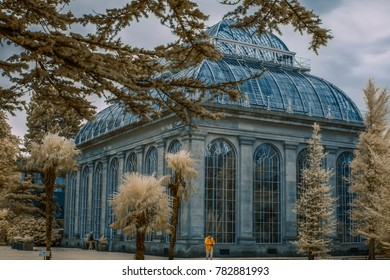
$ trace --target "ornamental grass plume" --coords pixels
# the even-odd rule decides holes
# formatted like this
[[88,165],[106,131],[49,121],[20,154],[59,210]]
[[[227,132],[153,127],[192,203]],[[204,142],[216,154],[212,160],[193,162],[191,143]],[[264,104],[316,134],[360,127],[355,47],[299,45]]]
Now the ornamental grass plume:
[[135,231],[136,235],[136,250],[135,259],[141,260],[144,259],[144,241],[147,233],[160,230],[169,231],[169,218],[171,214],[171,209],[164,186],[167,180],[166,175],[159,180],[152,176],[148,176],[135,173],[125,173],[118,190],[113,196],[111,203],[113,207],[113,213],[115,217],[112,228],[121,230],[127,235],[132,235]]
[[27,167],[32,171],[40,172],[42,175],[42,180],[45,186],[46,207],[45,211],[46,227],[46,250],[50,254],[45,258],[49,261],[52,257],[51,244],[52,246],[53,208],[53,202],[55,181],[58,176],[66,172],[77,170],[78,166],[76,159],[77,156],[80,152],[75,146],[74,142],[70,140],[60,136],[57,134],[47,133],[41,144],[35,142],[31,144],[30,155],[27,161]]
[[166,159],[168,166],[173,172],[173,179],[170,180],[169,187],[170,194],[172,197],[172,218],[171,225],[172,223],[171,237],[169,251],[169,259],[173,260],[174,256],[174,250],[176,239],[177,228],[182,199],[188,199],[189,196],[192,190],[191,179],[196,177],[197,173],[194,167],[195,163],[191,156],[189,152],[185,150],[181,150],[176,153],[169,153],[166,155]]
[[[176,153],[168,153],[165,158],[168,166],[174,173],[177,177],[178,189],[178,196],[188,198],[192,190],[192,185],[190,179],[196,178],[197,173],[194,167],[196,162],[191,158],[191,154],[185,150],[181,150]],[[190,188],[186,187],[186,183],[189,183]]]

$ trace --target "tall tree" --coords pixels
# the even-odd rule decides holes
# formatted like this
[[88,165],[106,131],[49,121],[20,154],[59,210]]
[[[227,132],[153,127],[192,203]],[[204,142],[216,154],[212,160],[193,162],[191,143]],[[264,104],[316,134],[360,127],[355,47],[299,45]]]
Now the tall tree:
[[20,142],[18,138],[11,133],[11,128],[7,121],[7,117],[4,111],[0,111],[0,172],[0,208],[3,202],[5,203],[6,194],[16,188],[19,182],[19,175],[18,170],[17,159],[20,153],[19,146]]
[[153,176],[147,176],[134,173],[124,173],[123,180],[119,187],[118,192],[114,194],[112,201],[113,211],[115,218],[112,228],[117,229],[121,229],[125,234],[130,235],[136,232],[136,247],[135,260],[144,260],[144,241],[147,233],[156,230],[166,230],[169,228],[168,224],[171,213],[171,207],[169,206],[167,196],[163,184],[168,178],[164,177],[158,180]]
[[0,212],[2,208],[4,213],[8,213],[3,220],[3,227],[8,223],[9,227],[2,229],[4,242],[10,242],[13,236],[9,236],[9,228],[19,222],[28,219],[42,217],[42,213],[37,206],[40,200],[39,193],[38,191],[40,188],[32,183],[32,180],[26,177],[26,180],[22,179],[21,174],[23,167],[24,160],[20,153],[19,145],[20,141],[16,136],[12,135],[10,126],[8,125],[6,116],[4,112],[0,112],[0,198]]
[[332,186],[328,184],[331,174],[331,170],[327,170],[322,166],[323,160],[326,156],[324,149],[321,143],[320,128],[318,124],[314,124],[312,137],[308,142],[308,167],[302,170],[302,181],[299,187],[299,196],[295,208],[297,216],[298,238],[294,243],[300,253],[307,255],[309,260],[313,260],[318,257],[323,257],[327,255],[330,250],[332,240],[330,236],[335,230],[335,221],[334,217],[335,205],[335,200],[332,196]]
[[350,192],[356,195],[356,199],[353,200],[352,205],[351,217],[356,223],[356,234],[366,238],[368,245],[368,259],[375,259],[376,251],[376,246],[381,243],[382,238],[380,234],[385,225],[389,226],[388,212],[383,212],[389,208],[390,198],[389,194],[390,184],[390,135],[387,122],[389,96],[386,89],[378,89],[372,79],[370,79],[367,86],[364,90],[364,94],[367,110],[364,120],[365,124],[365,130],[360,135],[355,152],[355,157],[351,164],[352,175]]
[[[27,151],[32,143],[42,143],[43,139],[48,133],[57,134],[68,139],[73,138],[79,130],[81,123],[81,116],[61,98],[56,90],[51,85],[46,87],[41,87],[32,92],[32,96],[30,101],[27,106],[27,132],[24,136],[24,145]],[[29,191],[34,195],[34,192],[30,191],[39,187],[37,184],[31,184],[32,188],[28,189],[26,185],[29,181],[25,181],[24,185],[19,187],[17,191]],[[45,209],[45,204],[34,204],[39,206],[44,213]],[[56,188],[62,188],[65,186],[56,184]],[[60,210],[59,206],[55,203],[55,209]],[[36,173],[35,172],[34,177],[40,173]],[[63,176],[66,174],[59,174],[59,176]],[[54,222],[59,223],[55,218]],[[35,195],[41,193],[43,192],[37,192]]]
[[[51,87],[57,92],[58,98],[85,118],[91,118],[94,109],[88,96],[107,96],[108,101],[115,102],[119,101],[134,114],[147,119],[162,108],[175,112],[186,122],[190,115],[213,117],[217,115],[201,107],[204,95],[208,93],[216,95],[225,94],[234,99],[239,98],[241,94],[237,89],[238,82],[209,84],[196,79],[172,74],[182,69],[196,65],[204,59],[214,60],[220,58],[220,54],[205,32],[206,23],[208,18],[198,7],[196,2],[188,0],[130,0],[121,7],[108,9],[104,12],[77,16],[71,11],[77,9],[77,2],[66,0],[19,0],[5,0],[0,2],[0,46],[7,49],[4,54],[11,52],[9,57],[0,61],[0,66],[3,76],[9,79],[10,87],[0,86],[0,108],[13,113],[24,106],[22,99],[28,91]],[[235,19],[239,27],[255,25],[260,33],[266,30],[280,31],[277,26],[291,24],[297,32],[310,34],[312,40],[309,47],[315,52],[331,38],[330,31],[322,27],[322,22],[318,16],[300,4],[299,0],[259,0],[255,1],[239,0],[221,0],[219,4],[231,6],[232,10],[226,15]],[[134,23],[146,17],[154,17],[174,35],[172,42],[159,45],[151,49],[133,47],[131,42],[123,42],[120,36]]]
[[46,231],[46,251],[49,253],[46,259],[50,260],[52,257],[51,246],[52,242],[53,202],[54,190],[56,177],[63,173],[76,170],[78,166],[76,161],[76,157],[79,152],[76,148],[73,142],[63,137],[61,137],[57,134],[48,133],[44,138],[41,144],[37,143],[31,143],[30,156],[27,161],[27,165],[31,170],[40,172],[42,174],[42,178],[45,188],[45,209]]
[[166,159],[168,167],[173,171],[173,177],[168,186],[171,195],[173,200],[172,212],[171,231],[171,235],[169,251],[169,259],[173,260],[175,253],[174,252],[177,234],[177,228],[179,217],[179,212],[181,208],[181,203],[183,199],[187,199],[189,197],[191,190],[190,183],[190,179],[195,178],[197,173],[194,167],[195,162],[191,157],[190,152],[183,150],[181,150],[176,153],[169,153],[166,155]]

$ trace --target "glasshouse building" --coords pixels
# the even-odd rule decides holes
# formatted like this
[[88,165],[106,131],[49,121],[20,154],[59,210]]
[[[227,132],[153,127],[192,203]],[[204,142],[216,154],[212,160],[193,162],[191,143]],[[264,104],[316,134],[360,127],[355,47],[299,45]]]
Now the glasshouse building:
[[[79,160],[80,170],[67,176],[63,246],[83,247],[86,233],[93,232],[95,240],[105,233],[109,242],[108,250],[134,252],[136,243],[132,236],[126,236],[110,227],[113,221],[112,209],[108,201],[119,185],[122,174],[126,172],[138,172],[144,174],[154,174],[158,177],[169,173],[165,160],[165,154],[183,149],[188,150],[196,161],[197,177],[193,180],[194,192],[181,208],[175,255],[182,257],[196,257],[204,255],[204,237],[210,233],[216,240],[214,255],[230,257],[251,256],[295,256],[298,252],[291,242],[297,239],[296,215],[294,211],[301,171],[307,164],[307,141],[311,137],[313,124],[318,123],[321,128],[322,142],[327,153],[324,164],[333,171],[330,182],[334,187],[334,194],[338,199],[334,216],[338,223],[333,235],[333,254],[356,254],[365,250],[361,238],[352,235],[353,222],[349,218],[349,203],[352,198],[348,191],[349,166],[358,137],[364,126],[361,114],[351,99],[340,89],[324,79],[311,75],[309,61],[297,58],[278,37],[269,33],[258,35],[250,28],[232,28],[232,21],[226,19],[208,29],[208,35],[224,55],[219,61],[203,61],[198,67],[178,73],[214,82],[238,80],[265,70],[261,77],[250,79],[239,87],[244,97],[235,102],[224,96],[204,102],[207,108],[225,113],[225,117],[219,120],[203,119],[192,119],[193,126],[186,125],[174,114],[166,114],[147,123],[115,104],[99,112],[94,120],[84,124],[74,141],[81,152]],[[147,236],[145,254],[167,255],[170,239],[164,232],[153,232]]]

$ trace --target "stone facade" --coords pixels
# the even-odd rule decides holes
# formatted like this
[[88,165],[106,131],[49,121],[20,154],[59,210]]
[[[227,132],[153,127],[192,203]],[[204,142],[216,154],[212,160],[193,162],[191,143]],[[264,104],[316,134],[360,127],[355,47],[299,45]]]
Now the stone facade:
[[[157,178],[167,173],[164,156],[173,141],[179,141],[183,149],[189,150],[196,161],[197,177],[193,182],[195,193],[182,206],[179,234],[176,247],[178,256],[187,257],[196,257],[204,254],[203,239],[207,231],[205,227],[205,151],[208,144],[217,139],[221,139],[231,144],[236,160],[235,172],[236,176],[234,242],[216,244],[215,256],[292,256],[297,253],[291,243],[296,237],[296,216],[293,210],[295,205],[297,193],[297,159],[299,152],[307,146],[307,141],[311,136],[314,120],[320,124],[323,144],[328,154],[326,162],[326,166],[334,171],[330,184],[336,186],[337,159],[343,152],[353,152],[359,134],[362,128],[361,124],[345,124],[335,120],[320,120],[270,112],[259,114],[249,108],[244,108],[239,117],[228,110],[225,118],[219,121],[207,120],[195,120],[196,128],[184,125],[172,115],[160,120],[137,127],[131,127],[117,131],[102,139],[80,145],[81,152],[80,169],[76,175],[75,186],[71,181],[72,175],[68,175],[68,185],[66,195],[67,215],[73,208],[73,226],[70,230],[70,216],[66,215],[64,244],[68,246],[80,246],[84,235],[94,229],[95,238],[104,233],[109,239],[109,249],[116,251],[133,251],[135,247],[134,241],[110,230],[107,220],[107,188],[110,178],[109,166],[114,160],[118,160],[118,180],[125,170],[126,161],[131,153],[135,153],[137,157],[136,171],[146,173],[145,165],[147,152],[152,147],[157,148]],[[281,190],[280,201],[281,206],[280,217],[280,241],[275,243],[256,243],[253,231],[253,161],[256,148],[265,143],[272,145],[280,155],[280,186]],[[153,239],[146,242],[147,253],[162,255],[166,253],[169,245],[163,233],[154,233]],[[365,249],[362,243],[341,243],[335,231],[335,254],[347,254],[351,251],[358,252]],[[96,168],[100,163],[103,167],[100,197],[92,200],[96,191]],[[86,195],[82,197],[82,173],[88,168],[86,188]],[[99,222],[93,217],[99,200],[101,212]],[[84,213],[81,200],[85,201],[87,206]]]

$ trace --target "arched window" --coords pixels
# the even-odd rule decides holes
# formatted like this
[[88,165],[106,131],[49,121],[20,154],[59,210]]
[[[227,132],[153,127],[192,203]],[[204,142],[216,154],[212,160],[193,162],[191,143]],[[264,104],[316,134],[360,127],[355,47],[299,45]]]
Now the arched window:
[[[145,163],[145,173],[148,175],[152,175],[156,176],[157,175],[158,167],[158,152],[156,148],[151,146],[146,154]],[[149,232],[146,236],[145,241],[153,241],[155,234],[155,232]]]
[[87,222],[88,192],[88,187],[90,178],[89,177],[89,168],[85,167],[82,172],[81,178],[80,197],[80,208],[80,237],[83,238],[87,232]]
[[253,197],[253,224],[254,236],[257,243],[281,243],[281,169],[280,156],[277,150],[272,145],[266,144],[261,144],[256,150],[254,156]]
[[101,231],[100,233],[101,227],[101,212],[103,181],[103,164],[99,162],[95,170],[94,179],[94,183],[92,195],[93,211],[92,221],[93,229],[94,239],[98,239],[102,233]]
[[157,175],[158,167],[158,152],[156,148],[155,147],[151,147],[148,151],[146,155],[145,162],[146,170],[145,168],[145,173],[148,175],[153,175],[151,174]]
[[235,215],[236,211],[236,155],[233,147],[230,143],[223,139],[217,139],[208,144],[205,153],[205,235],[210,234],[215,238],[217,243],[234,243],[236,239],[236,230],[235,225],[236,219]]
[[307,148],[303,148],[298,155],[297,159],[296,172],[297,192],[297,196],[298,198],[300,193],[299,188],[300,184],[302,184],[302,171],[307,168],[309,167],[308,153],[308,149]]
[[341,242],[350,243],[354,243],[362,241],[360,236],[355,236],[352,234],[354,229],[354,222],[350,219],[351,203],[354,198],[353,194],[349,193],[350,183],[351,170],[350,165],[353,159],[353,154],[350,152],[344,152],[338,157],[336,165],[336,193],[338,200],[337,213],[338,235]]
[[70,179],[68,192],[69,192],[67,204],[67,211],[69,214],[69,218],[67,218],[68,228],[67,227],[67,232],[69,237],[73,237],[75,228],[75,223],[76,215],[75,211],[76,207],[76,200],[77,178],[77,174],[76,172],[72,172],[71,171],[69,180]]
[[178,140],[174,140],[174,142],[173,140],[169,146],[168,151],[170,153],[176,153],[182,149],[182,145],[180,141]]
[[137,156],[133,151],[127,158],[125,168],[125,172],[137,172]]
[[[108,172],[107,193],[107,201],[111,200],[113,196],[114,192],[116,192],[118,187],[119,175],[119,161],[117,158],[113,158],[109,166]],[[110,226],[113,222],[114,221],[113,212],[112,206],[108,203],[107,202],[106,209],[106,218],[107,216],[106,222],[106,226]]]

